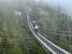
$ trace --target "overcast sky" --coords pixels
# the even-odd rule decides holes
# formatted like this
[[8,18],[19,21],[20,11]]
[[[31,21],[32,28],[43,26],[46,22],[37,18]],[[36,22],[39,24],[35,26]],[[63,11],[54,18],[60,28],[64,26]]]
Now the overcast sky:
[[55,6],[57,6],[59,4],[66,12],[72,16],[72,0],[42,0],[45,1],[49,4]]

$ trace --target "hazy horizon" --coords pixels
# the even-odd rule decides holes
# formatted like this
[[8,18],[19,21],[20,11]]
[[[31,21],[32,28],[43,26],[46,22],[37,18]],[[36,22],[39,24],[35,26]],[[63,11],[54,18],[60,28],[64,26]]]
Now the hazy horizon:
[[[59,5],[63,10],[64,11],[69,15],[72,16],[72,10],[71,12],[72,8],[72,0],[42,0],[40,1],[47,2],[50,6],[57,7]],[[39,1],[41,0],[36,0]]]

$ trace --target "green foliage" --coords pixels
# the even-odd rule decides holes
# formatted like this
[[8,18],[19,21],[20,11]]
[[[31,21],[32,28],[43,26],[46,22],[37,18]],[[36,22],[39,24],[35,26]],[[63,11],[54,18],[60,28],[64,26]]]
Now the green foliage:
[[[71,32],[72,34],[72,17],[68,16],[67,14],[63,13],[62,12],[60,7],[58,7],[58,10],[56,10],[50,7],[47,6],[49,5],[43,4],[38,4],[38,5],[34,7],[31,13],[31,16],[33,16],[32,19],[37,21],[37,22],[40,26],[40,30],[39,28],[40,32],[40,33],[53,42],[58,45],[71,52],[72,54],[72,39],[71,34],[72,36]],[[39,7],[41,10],[38,10]],[[42,14],[42,15],[40,14],[41,12]],[[69,35],[71,36],[66,36]],[[34,8],[35,8],[35,9],[34,10]],[[39,14],[39,12],[40,12],[40,13]],[[44,13],[42,13],[42,12],[43,12]],[[57,34],[56,35],[56,33],[57,33]],[[60,34],[62,35],[59,35]]]
[[30,14],[31,18],[33,18],[33,20],[37,20],[37,19],[41,18],[39,12],[36,7],[35,5],[33,8],[32,6],[32,10]]

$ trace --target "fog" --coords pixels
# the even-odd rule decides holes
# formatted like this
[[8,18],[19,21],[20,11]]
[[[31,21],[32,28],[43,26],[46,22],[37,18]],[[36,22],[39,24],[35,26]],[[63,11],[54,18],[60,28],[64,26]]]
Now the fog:
[[[63,12],[65,12],[69,15],[71,16],[72,12],[71,9],[72,11],[72,0],[36,0],[37,2],[41,2],[39,1],[44,2],[45,2],[50,6],[54,8],[57,8],[58,6],[58,5],[62,8]],[[15,6],[13,5],[20,3],[16,1],[23,1],[21,0],[0,0],[0,6],[7,5],[8,5]],[[27,0],[25,0],[25,1],[26,1]],[[31,1],[32,0],[30,0],[30,1]]]
[[50,6],[55,7],[59,6],[57,5],[62,6],[60,7],[64,10],[62,11],[66,11],[66,13],[68,13],[71,17],[72,13],[72,0],[43,0],[43,2],[47,2]]
[[[64,1],[60,0],[0,0],[0,54],[59,54],[57,53],[61,54],[71,54],[72,52],[72,17],[68,16],[71,15],[72,13],[72,5],[71,7],[72,1],[70,0],[62,0]],[[66,53],[69,52],[71,53]],[[67,15],[68,13],[69,15]],[[59,49],[58,47],[59,45]],[[55,51],[56,53],[54,53]],[[63,50],[64,49],[66,50]]]

